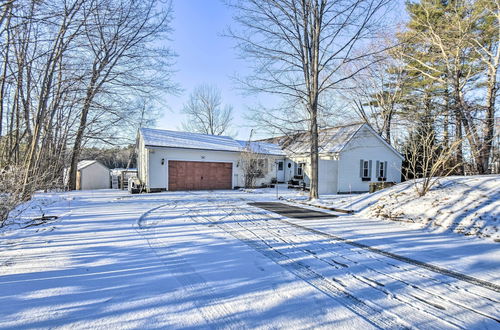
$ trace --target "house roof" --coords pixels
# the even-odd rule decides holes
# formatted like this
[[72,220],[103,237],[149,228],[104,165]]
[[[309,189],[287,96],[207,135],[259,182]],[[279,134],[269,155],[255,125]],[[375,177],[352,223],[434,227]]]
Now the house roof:
[[[221,151],[238,152],[242,151],[246,146],[247,142],[236,140],[227,136],[219,136],[196,133],[165,130],[147,128],[143,128],[139,130],[144,142],[145,146],[154,147],[184,148],[189,149],[195,149]],[[279,146],[269,143],[255,142],[251,142],[252,150],[264,154],[285,155]]]
[[[322,129],[318,132],[319,153],[338,153],[342,151],[349,142],[362,127],[366,127],[390,149],[400,157],[402,157],[400,153],[396,150],[383,139],[366,123],[355,123],[353,124]],[[282,136],[265,140],[266,141],[279,144],[288,154],[302,154],[310,152],[310,143],[309,132],[304,132],[289,136]]]
[[[336,153],[340,152],[356,133],[364,124],[360,123],[349,125],[324,129],[320,130],[318,135],[319,141],[319,153]],[[283,149],[289,153],[301,154],[310,152],[310,144],[309,131],[288,136],[282,136],[266,140],[281,145]]]
[[286,156],[286,154],[281,148],[278,144],[271,143],[259,141],[252,141],[250,142],[242,140],[236,140],[240,145],[240,150],[244,150],[248,147],[249,147],[251,151],[255,153],[273,155],[282,156]]
[[219,136],[195,133],[165,130],[145,128],[140,130],[146,146],[163,147],[180,148],[197,149],[240,152],[240,146],[233,138],[226,136]]
[[80,170],[89,166],[97,162],[96,160],[83,160],[79,162],[78,162],[77,166],[77,170]]
[[98,161],[96,160],[81,160],[83,161],[79,161],[77,165],[77,170],[81,170],[95,163],[99,164],[104,167],[107,168],[107,167]]

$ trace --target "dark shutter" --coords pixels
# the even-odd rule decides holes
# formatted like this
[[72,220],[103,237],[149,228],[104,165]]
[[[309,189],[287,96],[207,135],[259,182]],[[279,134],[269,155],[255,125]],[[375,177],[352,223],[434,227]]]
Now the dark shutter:
[[384,178],[387,178],[388,170],[387,161],[385,161],[384,164]]
[[376,173],[375,177],[377,178],[380,177],[380,161],[377,160],[376,163]]
[[364,162],[361,158],[360,163],[360,177],[363,178],[363,168]]
[[371,178],[372,176],[372,160],[369,160],[369,172],[368,177]]

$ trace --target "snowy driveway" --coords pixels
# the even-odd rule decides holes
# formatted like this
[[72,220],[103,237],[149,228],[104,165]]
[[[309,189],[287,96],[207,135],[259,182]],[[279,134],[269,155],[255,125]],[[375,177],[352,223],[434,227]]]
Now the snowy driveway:
[[[251,201],[272,201],[274,193],[252,194],[232,191],[131,195],[109,190],[101,192],[80,192],[57,195],[59,201],[46,208],[47,214],[66,214],[56,222],[21,232],[6,232],[0,236],[0,328],[93,328],[333,328],[499,328],[499,288],[500,265],[498,244],[447,234],[435,234],[393,223],[359,219],[353,216],[313,220],[287,219],[247,204]],[[404,261],[405,258],[463,275],[464,279]],[[402,260],[381,254],[377,250],[400,256]],[[373,251],[359,246],[369,246]]]

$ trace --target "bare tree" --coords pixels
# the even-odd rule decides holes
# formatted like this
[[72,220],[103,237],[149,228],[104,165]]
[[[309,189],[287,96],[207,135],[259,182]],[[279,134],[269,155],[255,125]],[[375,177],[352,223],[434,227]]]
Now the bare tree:
[[[87,42],[84,48],[90,55],[89,62],[91,66],[85,76],[89,78],[85,82],[85,95],[82,101],[79,123],[74,142],[72,152],[69,176],[69,189],[76,190],[76,181],[77,167],[85,131],[89,127],[88,116],[92,109],[104,109],[100,103],[96,101],[101,94],[112,95],[124,90],[146,93],[151,92],[152,87],[159,87],[159,81],[157,75],[153,74],[152,68],[160,72],[162,63],[157,60],[161,57],[157,50],[147,46],[169,31],[168,23],[171,15],[171,7],[169,3],[158,13],[159,0],[135,0],[126,2],[110,0],[101,0],[90,5],[88,9],[92,13],[86,23],[85,28]],[[172,55],[168,52],[163,54],[166,58]]]
[[222,104],[222,98],[220,90],[213,86],[206,84],[196,87],[191,93],[188,101],[183,107],[182,112],[187,115],[187,119],[182,125],[184,130],[213,135],[229,135],[232,118],[232,106]]
[[0,205],[4,206],[1,217],[5,217],[10,209],[17,204],[28,199],[35,190],[59,188],[63,186],[63,171],[72,157],[72,163],[76,165],[82,148],[90,144],[97,146],[123,143],[127,130],[131,136],[135,133],[134,129],[120,129],[131,124],[154,119],[155,114],[137,105],[136,99],[145,99],[154,103],[158,94],[175,89],[170,80],[171,51],[157,41],[168,35],[171,9],[169,1],[153,0],[142,1],[98,0],[57,0],[49,1],[27,0],[0,0],[0,107]]
[[450,145],[445,145],[437,140],[436,134],[430,118],[427,118],[422,125],[411,128],[409,137],[404,149],[405,159],[405,176],[407,180],[413,180],[415,190],[419,196],[424,196],[437,182],[440,177],[452,174],[458,167],[464,165],[454,161],[455,154],[461,145],[461,140],[454,140]]
[[310,199],[318,198],[318,123],[322,116],[327,92],[337,88],[344,82],[357,74],[363,67],[355,72],[344,74],[342,68],[350,63],[369,56],[380,49],[363,53],[356,52],[356,48],[364,39],[372,37],[381,11],[391,0],[242,0],[229,3],[236,9],[235,20],[240,24],[242,30],[231,30],[228,34],[234,38],[245,59],[252,59],[254,73],[241,81],[248,91],[269,93],[281,96],[288,101],[293,113],[273,113],[268,109],[259,117],[267,124],[276,125],[276,120],[296,128],[297,122],[305,124],[310,135],[311,182],[310,189]]

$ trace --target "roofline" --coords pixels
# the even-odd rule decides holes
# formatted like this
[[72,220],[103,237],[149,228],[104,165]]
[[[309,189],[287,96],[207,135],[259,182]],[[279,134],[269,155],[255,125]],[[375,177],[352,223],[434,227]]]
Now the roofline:
[[404,160],[404,156],[400,153],[391,145],[376,132],[368,123],[363,123],[358,129],[349,139],[344,145],[340,151],[338,152],[342,152],[344,148],[348,145],[354,136],[358,133],[361,128],[366,126],[370,131],[374,135],[381,141],[383,142],[383,144],[396,154],[399,157],[403,160]]
[[97,163],[104,167],[109,171],[110,169],[99,161],[97,160],[91,160],[92,162],[84,166],[79,169],[76,170],[82,170],[86,168],[95,163]]
[[151,130],[162,131],[178,133],[185,133],[189,134],[206,136],[215,137],[219,137],[235,140],[235,139],[230,136],[226,135],[213,135],[211,134],[194,132],[184,131],[171,130],[156,128],[144,127],[142,127],[138,129],[141,134],[143,130]]
[[[199,148],[179,147],[167,146],[149,145],[145,145],[145,148],[165,148],[176,149],[195,150],[212,151],[227,152],[231,152],[240,153],[244,151],[240,150],[229,150],[213,149]],[[281,156],[285,157],[288,155],[284,154],[266,153],[256,153],[259,154],[269,155],[276,156]]]
[[[280,138],[293,136],[301,134],[308,134],[310,130],[303,130],[305,131],[301,131],[290,134],[285,134],[279,135],[272,137],[264,138],[256,140],[250,141],[251,142],[260,142]],[[360,125],[360,127],[367,123],[364,122],[356,122],[354,123],[334,126],[321,128],[322,129],[318,129],[318,132],[325,131],[325,130],[338,129],[346,127]],[[276,143],[269,142],[268,143],[274,144]]]
[[145,145],[145,148],[165,148],[178,149],[197,150],[211,151],[230,152],[240,152],[240,150],[230,150],[214,149],[198,148],[180,147],[168,146],[150,145]]

